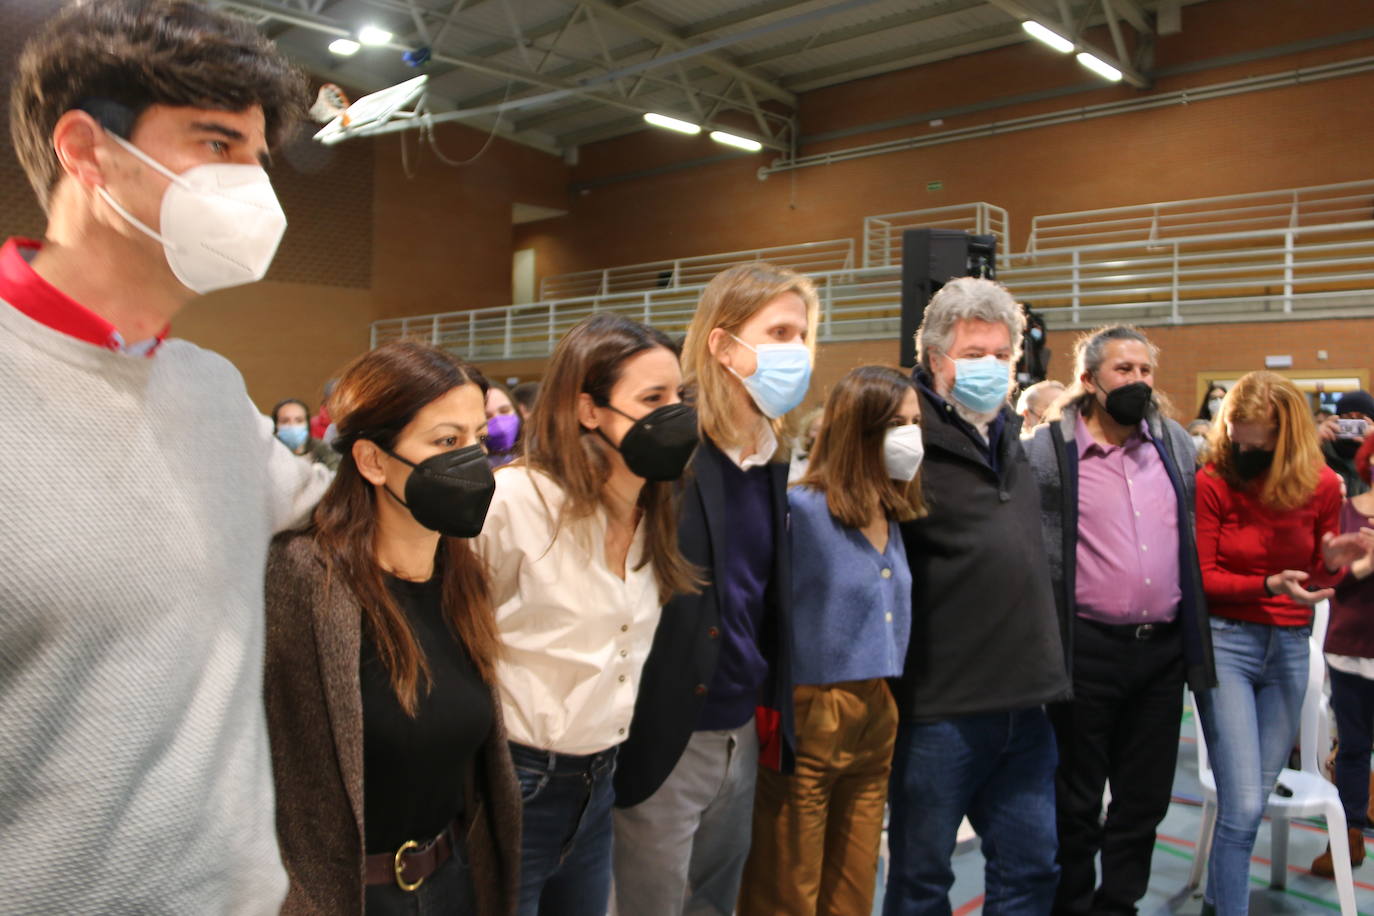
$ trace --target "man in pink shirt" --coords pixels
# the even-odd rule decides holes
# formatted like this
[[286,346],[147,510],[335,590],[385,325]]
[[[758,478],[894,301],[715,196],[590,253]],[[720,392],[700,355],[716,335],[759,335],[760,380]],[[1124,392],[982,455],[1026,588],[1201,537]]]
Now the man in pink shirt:
[[[1060,757],[1056,784],[1061,880],[1053,911],[1058,914],[1132,914],[1147,888],[1156,829],[1170,802],[1185,679],[1197,689],[1215,684],[1209,631],[1193,534],[1194,445],[1182,427],[1165,416],[1152,383],[1158,351],[1138,329],[1115,325],[1084,336],[1076,346],[1076,380],[1060,413],[1050,415],[1025,446],[1042,492],[1042,521],[1075,699],[1051,708]],[[1105,825],[1100,826],[1103,789],[1109,783],[1113,794]],[[1101,883],[1097,884],[1094,860],[1102,854]]]

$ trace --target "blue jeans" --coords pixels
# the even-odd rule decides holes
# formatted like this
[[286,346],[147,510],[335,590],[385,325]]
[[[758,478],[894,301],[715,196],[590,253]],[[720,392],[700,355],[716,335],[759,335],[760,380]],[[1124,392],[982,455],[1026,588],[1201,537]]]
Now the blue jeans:
[[980,836],[986,862],[984,916],[1044,916],[1052,909],[1058,878],[1054,782],[1057,763],[1056,740],[1043,707],[1016,711],[966,716],[930,723],[901,722],[898,729],[889,796],[890,872],[885,894],[884,916],[947,916],[952,912],[948,895],[954,877],[950,864],[960,823],[966,815]]
[[523,802],[519,916],[604,916],[608,909],[611,880],[613,777],[616,748],[586,756],[563,755],[511,743],[511,750]]
[[1280,627],[1215,617],[1210,620],[1218,686],[1195,695],[1217,789],[1218,807],[1216,827],[1210,854],[1205,900],[1215,906],[1218,916],[1243,916],[1248,911],[1250,859],[1267,800],[1288,757],[1298,733],[1309,663],[1309,627]]

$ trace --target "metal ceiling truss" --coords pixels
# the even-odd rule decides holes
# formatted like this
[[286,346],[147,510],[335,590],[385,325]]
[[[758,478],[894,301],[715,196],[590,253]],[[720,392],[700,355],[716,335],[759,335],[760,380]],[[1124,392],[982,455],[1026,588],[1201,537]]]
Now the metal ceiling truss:
[[[1035,20],[1051,28],[1074,43],[1077,50],[1089,53],[1120,71],[1124,80],[1134,87],[1142,89],[1150,88],[1151,82],[1140,66],[1147,62],[1152,54],[1154,35],[1154,19],[1134,0],[1090,0],[1082,5],[1075,15],[1068,0],[1056,0],[1054,12],[1047,12],[1032,5],[1031,0],[988,0],[989,4],[1005,12],[1019,21]],[[1104,20],[1109,30],[1115,53],[1105,51],[1085,39],[1082,34],[1089,24],[1098,17]],[[1121,26],[1123,18],[1136,31],[1137,39],[1134,54],[1129,50]]]
[[[430,123],[446,120],[490,121],[492,116],[544,109],[544,114],[516,119],[509,134],[517,140],[575,112],[617,109],[635,116],[614,120],[624,134],[628,124],[638,127],[644,113],[653,111],[750,137],[777,151],[789,150],[793,132],[795,95],[768,80],[738,66],[720,49],[740,39],[738,33],[702,42],[681,38],[659,20],[631,9],[633,3],[581,0],[565,16],[529,27],[522,27],[510,0],[459,0],[434,8],[413,0],[363,0],[369,6],[407,19],[413,30],[399,35],[388,45],[400,51],[423,46],[431,48],[430,64],[424,70],[431,76]],[[342,37],[351,35],[353,25],[321,14],[331,0],[215,0],[216,4],[270,21]],[[480,4],[502,4],[510,31],[501,35],[482,29],[495,40],[475,53],[459,53],[441,41],[458,28],[470,35],[477,29],[461,15]],[[507,87],[455,100],[456,112],[439,112],[437,95],[447,95],[443,76],[460,72],[475,73],[505,81]],[[567,49],[566,34],[579,23],[594,36],[594,57]],[[632,48],[614,47],[605,39],[612,23],[619,35],[627,31],[640,36]],[[718,114],[736,110],[748,120],[714,120]],[[703,72],[727,86],[723,93],[698,77]],[[509,62],[511,50],[517,51],[518,64]],[[690,73],[682,64],[689,59],[694,66]],[[855,6],[872,0],[849,0]]]
[[[1025,41],[1018,21],[1037,19],[1118,70],[1131,85],[1148,88],[1156,27],[1171,29],[1169,11],[1184,0],[945,0],[826,30],[821,20],[871,3],[877,0],[841,0],[818,7],[814,0],[754,0],[686,26],[674,26],[649,11],[640,0],[567,0],[567,10],[538,22],[520,21],[521,0],[354,0],[377,11],[398,34],[388,46],[398,51],[430,48],[428,123],[454,119],[485,127],[497,121],[503,135],[543,148],[564,149],[624,134],[642,126],[642,114],[653,111],[749,137],[788,155],[796,134],[796,93],[841,81]],[[856,55],[843,62],[774,78],[758,69],[822,48],[912,26],[948,28],[962,17],[991,5],[1017,21],[964,31],[959,35]],[[343,0],[209,0],[258,21],[273,33],[297,28],[350,37],[358,23],[330,17]],[[746,54],[730,53],[729,46],[792,29],[788,37]],[[1106,23],[1112,51],[1094,45],[1083,37],[1088,26]],[[357,68],[343,63],[321,75],[348,82],[342,74]],[[505,29],[493,25],[492,5],[499,6]],[[473,73],[497,84],[473,86]],[[487,14],[479,22],[469,14],[481,6]]]

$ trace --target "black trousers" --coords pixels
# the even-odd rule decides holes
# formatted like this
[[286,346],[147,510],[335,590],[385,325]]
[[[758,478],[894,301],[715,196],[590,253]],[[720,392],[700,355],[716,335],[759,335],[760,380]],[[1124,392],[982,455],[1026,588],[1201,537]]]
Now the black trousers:
[[[1185,670],[1179,626],[1173,625],[1147,639],[1137,639],[1131,627],[1108,627],[1079,618],[1074,622],[1074,700],[1049,707],[1059,749],[1056,801],[1061,876],[1054,909],[1055,914],[1135,914],[1135,905],[1147,890],[1157,826],[1168,811],[1177,756]],[[1112,797],[1104,824],[1101,819],[1104,787],[1110,782]],[[1097,885],[1095,859],[1100,851],[1102,863],[1101,883]]]
[[1334,769],[1335,781],[1346,815],[1348,827],[1363,829],[1368,822],[1370,756],[1374,743],[1374,681],[1330,667],[1331,700],[1339,743]]

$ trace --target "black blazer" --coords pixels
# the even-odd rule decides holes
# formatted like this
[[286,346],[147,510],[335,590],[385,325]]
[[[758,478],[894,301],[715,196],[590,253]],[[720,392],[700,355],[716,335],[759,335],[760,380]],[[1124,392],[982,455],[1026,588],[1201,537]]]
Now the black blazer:
[[[722,471],[729,459],[708,439],[703,439],[688,469],[679,504],[679,546],[682,553],[708,580],[699,593],[674,596],[664,607],[644,669],[628,738],[620,747],[615,777],[616,805],[626,807],[645,801],[663,784],[679,760],[694,730],[714,676],[720,645],[720,605],[715,583],[722,580],[725,557],[714,545],[722,545],[732,517]],[[771,477],[774,526],[777,536],[772,580],[765,595],[765,612],[760,647],[771,666],[762,701],[780,712],[786,748],[791,747],[793,709],[790,690],[790,549],[786,492],[788,463],[775,461],[767,466]]]

